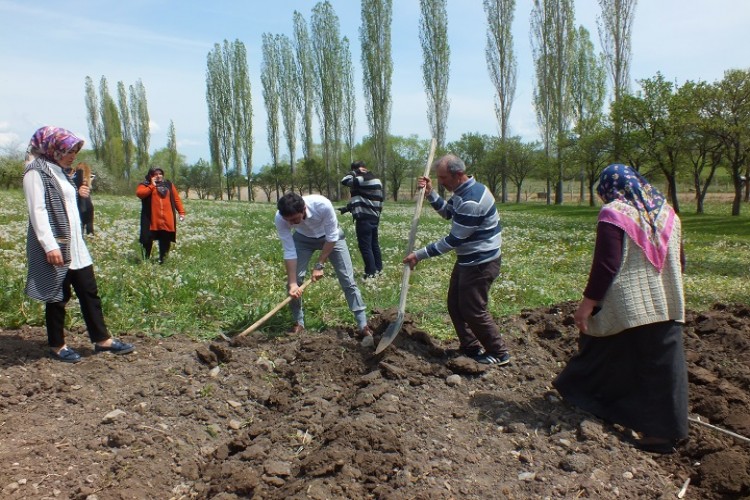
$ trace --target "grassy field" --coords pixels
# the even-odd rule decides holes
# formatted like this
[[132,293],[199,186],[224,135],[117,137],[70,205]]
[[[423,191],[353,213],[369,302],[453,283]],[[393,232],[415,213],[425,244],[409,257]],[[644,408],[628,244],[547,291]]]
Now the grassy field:
[[[89,239],[108,325],[113,332],[141,332],[157,336],[182,334],[197,338],[213,338],[220,332],[238,331],[255,321],[285,297],[285,278],[280,246],[275,233],[273,205],[187,200],[188,217],[178,228],[178,243],[163,266],[141,260],[137,239],[140,204],[138,198],[100,195],[94,197],[96,237]],[[580,298],[590,264],[598,209],[569,204],[557,207],[536,203],[498,205],[503,225],[503,260],[501,276],[492,290],[491,308],[496,317]],[[684,240],[688,266],[685,278],[687,305],[692,310],[705,310],[717,302],[750,304],[750,207],[743,206],[744,215],[730,218],[728,204],[707,204],[705,216],[693,215],[694,207],[683,203]],[[14,328],[24,324],[44,325],[43,307],[22,294],[25,281],[25,240],[27,217],[22,191],[4,191],[0,207],[0,247],[1,257],[0,327]],[[413,203],[387,203],[381,226],[381,243],[385,265],[384,275],[361,286],[368,309],[398,306],[403,257],[414,208]],[[454,256],[448,255],[420,263],[412,275],[407,311],[418,316],[421,326],[438,336],[452,334],[445,307],[445,294]],[[305,295],[307,328],[318,329],[354,323],[335,279],[330,271],[325,279],[309,287]],[[446,235],[449,225],[425,205],[416,242],[420,246]],[[350,216],[340,216],[358,274],[363,271]],[[283,309],[262,328],[268,333],[283,332],[290,324],[289,312]],[[69,307],[71,328],[83,324],[76,303]]]

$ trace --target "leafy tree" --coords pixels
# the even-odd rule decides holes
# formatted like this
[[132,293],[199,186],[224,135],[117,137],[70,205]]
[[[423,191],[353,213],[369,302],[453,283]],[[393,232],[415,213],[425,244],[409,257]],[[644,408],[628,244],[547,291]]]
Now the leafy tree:
[[624,96],[618,106],[618,116],[622,117],[623,121],[641,131],[646,142],[643,145],[646,150],[648,160],[660,169],[665,176],[668,184],[667,195],[676,213],[680,210],[677,194],[677,180],[682,158],[687,150],[686,123],[679,119],[679,101],[674,99],[674,85],[663,78],[658,72],[655,78],[638,81],[642,89],[635,95]]
[[722,143],[710,130],[710,120],[705,119],[704,110],[701,103],[705,103],[710,93],[710,87],[704,82],[695,83],[689,81],[679,88],[673,98],[675,102],[673,118],[681,120],[684,124],[686,150],[685,155],[690,167],[693,187],[696,194],[696,213],[704,213],[704,203],[705,197],[718,169],[722,165],[723,155]]
[[[495,100],[495,112],[498,122],[500,134],[500,141],[504,143],[508,137],[509,131],[509,118],[515,96],[517,71],[517,63],[513,48],[513,38],[511,28],[513,22],[515,7],[515,0],[484,0],[484,8],[488,23],[487,42],[485,52],[489,74],[496,91]],[[501,202],[505,203],[507,199],[507,158],[503,154],[495,164],[499,167],[502,188]]]
[[103,127],[101,121],[100,109],[96,92],[92,79],[88,76],[85,77],[85,90],[86,98],[85,98],[87,113],[87,121],[89,134],[90,144],[95,154],[96,159],[99,159],[102,151],[103,141]]
[[594,188],[598,181],[602,171],[609,163],[609,156],[612,150],[612,142],[613,136],[612,131],[601,124],[595,124],[586,128],[586,134],[579,136],[573,149],[573,160],[580,165],[581,187],[582,192],[580,199],[582,203],[585,199],[584,191],[588,193],[589,199],[589,206],[595,206],[596,198],[594,194]]
[[[637,0],[598,0],[602,13],[597,19],[598,28],[601,45],[603,49],[606,66],[612,80],[613,88],[614,103],[619,103],[622,97],[629,92],[630,79],[631,43],[631,34]],[[615,107],[612,119],[614,126],[614,158],[619,159],[622,153],[622,142],[621,121],[616,112],[621,107]]]
[[704,110],[710,121],[710,131],[722,144],[723,154],[732,178],[735,194],[732,205],[732,216],[740,216],[743,184],[743,173],[747,175],[746,169],[750,161],[750,70],[741,70],[737,69],[725,72],[723,79],[712,86],[712,90],[705,99]]
[[394,159],[388,172],[389,178],[389,190],[394,201],[398,201],[398,197],[405,177],[409,178],[409,189],[410,197],[413,198],[416,193],[416,178],[424,173],[425,162],[429,153],[430,141],[420,139],[414,134],[407,137],[397,136],[391,136],[390,142],[392,150],[391,154]]
[[522,187],[525,180],[534,170],[538,168],[539,163],[546,161],[546,156],[540,151],[538,143],[523,143],[519,137],[512,137],[501,146],[507,149],[506,156],[508,160],[508,178],[513,183],[516,188],[516,203],[520,203],[521,199]]
[[24,156],[21,152],[21,148],[19,142],[12,142],[0,148],[0,184],[6,189],[13,187],[21,187],[23,175],[25,167],[24,162]]
[[427,114],[432,136],[436,138],[438,150],[442,150],[445,145],[446,127],[449,109],[449,102],[447,94],[450,70],[450,49],[448,41],[448,29],[447,0],[420,0],[420,17],[419,34],[423,55],[423,61],[422,65],[424,85],[427,97],[428,109]]
[[393,66],[391,46],[392,12],[392,0],[362,0],[361,5],[362,24],[360,28],[361,55],[363,86],[365,97],[365,108],[370,134],[373,139],[373,152],[375,160],[376,172],[383,181],[387,180],[386,173],[388,169],[388,141],[391,121],[392,103],[391,93]]
[[[201,200],[207,199],[209,195],[217,191],[217,183],[218,178],[215,176],[210,164],[203,159],[199,159],[197,163],[190,167],[184,170],[187,172],[182,180],[182,187],[185,191],[187,199],[190,189],[194,189]],[[218,191],[221,192],[221,188],[219,184]]]

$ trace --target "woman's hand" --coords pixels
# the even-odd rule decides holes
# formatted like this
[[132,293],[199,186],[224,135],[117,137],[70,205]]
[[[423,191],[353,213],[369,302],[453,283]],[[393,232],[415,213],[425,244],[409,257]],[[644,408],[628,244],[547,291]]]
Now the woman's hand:
[[594,308],[598,302],[594,300],[584,297],[578,307],[574,314],[574,318],[575,324],[582,333],[587,333],[588,325],[588,319],[592,314]]
[[64,263],[63,257],[61,252],[58,248],[50,251],[46,253],[46,259],[49,264],[56,266],[62,266]]

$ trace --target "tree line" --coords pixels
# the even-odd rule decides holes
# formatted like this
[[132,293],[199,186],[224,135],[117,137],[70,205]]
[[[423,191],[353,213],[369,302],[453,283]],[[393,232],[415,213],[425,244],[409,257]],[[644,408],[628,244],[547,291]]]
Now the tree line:
[[[669,198],[679,211],[676,182],[688,180],[696,194],[696,210],[702,213],[704,200],[719,168],[731,175],[734,191],[732,214],[739,214],[741,201],[750,199],[750,69],[731,69],[717,82],[688,81],[679,86],[660,75],[637,81],[637,90],[630,89],[631,34],[637,0],[601,0],[597,26],[602,53],[597,53],[588,28],[575,23],[574,0],[533,0],[529,25],[534,71],[533,102],[541,139],[531,143],[513,135],[509,117],[515,100],[517,64],[511,26],[515,17],[516,0],[483,0],[486,31],[485,57],[489,77],[495,89],[493,97],[498,134],[494,136],[466,131],[458,140],[445,144],[449,110],[450,45],[447,0],[420,0],[419,39],[423,57],[422,72],[430,134],[437,139],[439,153],[453,152],[463,157],[479,180],[487,184],[500,201],[521,201],[522,186],[530,178],[544,179],[546,203],[563,203],[563,182],[578,182],[581,202],[595,203],[593,189],[603,167],[612,162],[628,163],[657,182],[664,178]],[[392,0],[362,0],[359,39],[364,107],[369,133],[355,145],[356,100],[351,40],[341,36],[339,20],[329,0],[316,3],[308,19],[298,11],[292,12],[290,34],[261,33],[260,76],[270,163],[253,172],[252,90],[246,49],[242,41],[215,43],[206,60],[206,95],[210,158],[188,167],[176,149],[175,124],[171,123],[167,147],[154,153],[172,178],[201,197],[239,198],[246,191],[251,202],[257,189],[271,198],[288,190],[320,192],[336,200],[342,196],[339,180],[353,159],[363,159],[382,178],[388,195],[395,200],[405,191],[413,193],[413,177],[420,171],[429,140],[390,134],[392,62],[391,44]],[[111,96],[104,76],[100,81],[98,97],[90,78],[86,78],[86,102],[93,153],[105,166],[114,183],[131,183],[133,169],[146,170],[149,160],[148,111],[144,85],[139,81],[127,89],[118,81],[116,99]]]

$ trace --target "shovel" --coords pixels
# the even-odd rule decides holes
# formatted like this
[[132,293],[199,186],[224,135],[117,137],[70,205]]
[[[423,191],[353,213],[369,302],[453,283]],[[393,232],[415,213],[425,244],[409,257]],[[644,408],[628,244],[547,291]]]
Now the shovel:
[[[391,344],[400,331],[404,320],[406,301],[408,291],[411,269],[408,264],[404,264],[398,312],[395,322],[391,323],[382,336],[374,353],[378,354]],[[424,198],[424,188],[421,188],[418,194],[416,207],[410,230],[406,254],[409,255],[413,250],[418,222]],[[436,147],[436,140],[433,138],[431,142],[430,150],[424,173],[425,177],[429,176],[429,172],[433,161]]]
[[[278,304],[270,311],[265,315],[254,323],[249,327],[240,333],[235,336],[235,338],[242,337],[254,331],[263,324],[285,306],[292,300],[292,296],[288,296]],[[299,287],[299,291],[303,291],[312,281],[310,278]]]

